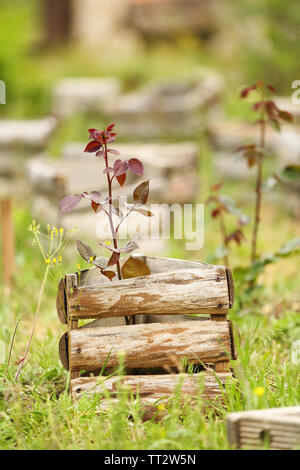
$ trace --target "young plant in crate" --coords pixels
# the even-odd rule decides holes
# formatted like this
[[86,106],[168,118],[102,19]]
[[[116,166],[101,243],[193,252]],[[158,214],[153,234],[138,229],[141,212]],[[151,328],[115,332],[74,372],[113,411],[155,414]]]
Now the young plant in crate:
[[[61,201],[59,206],[62,213],[66,213],[71,211],[79,204],[82,199],[90,200],[91,208],[96,214],[102,211],[107,215],[111,234],[112,242],[111,246],[102,242],[98,243],[112,253],[109,258],[102,257],[98,258],[96,253],[88,244],[81,240],[77,240],[77,249],[84,260],[93,264],[98,268],[102,274],[112,281],[117,274],[119,280],[135,277],[149,275],[150,271],[146,263],[142,260],[128,257],[121,267],[120,260],[121,254],[129,254],[139,247],[136,242],[132,240],[127,242],[123,247],[119,246],[118,234],[121,225],[124,221],[131,213],[136,212],[148,217],[154,215],[145,207],[149,194],[149,181],[145,181],[139,184],[133,191],[133,203],[127,204],[125,214],[115,202],[115,195],[113,191],[113,183],[116,182],[119,186],[123,186],[126,180],[127,170],[138,176],[143,176],[144,169],[141,161],[136,158],[132,158],[123,161],[119,158],[115,158],[114,163],[110,162],[110,157],[119,157],[119,152],[109,146],[116,140],[116,133],[113,132],[115,124],[110,124],[106,129],[100,130],[93,128],[89,130],[89,141],[84,150],[86,152],[92,154],[97,158],[101,158],[104,164],[103,174],[106,178],[107,182],[107,193],[103,194],[96,190],[89,193],[85,192],[64,197]],[[113,215],[118,216],[118,223],[115,224]],[[116,265],[116,272],[111,268]]]

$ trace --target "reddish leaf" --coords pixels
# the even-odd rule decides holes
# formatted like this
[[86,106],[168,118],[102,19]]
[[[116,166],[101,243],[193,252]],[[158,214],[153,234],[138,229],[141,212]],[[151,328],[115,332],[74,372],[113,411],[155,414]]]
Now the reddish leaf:
[[106,153],[102,150],[100,150],[96,152],[96,156],[99,157],[100,156],[104,156],[105,154]]
[[123,174],[119,176],[116,176],[116,178],[118,182],[121,185],[119,186],[123,186],[126,180],[126,173]]
[[107,130],[107,132],[111,132],[115,126],[116,123],[111,123],[113,124],[108,125]]
[[118,263],[120,258],[120,253],[116,252],[113,252],[108,262],[107,266],[109,266],[114,265]]
[[88,152],[91,153],[96,152],[101,148],[101,144],[98,141],[94,140],[90,142],[89,142],[86,147],[85,146],[84,152]]
[[278,110],[279,117],[284,120],[288,122],[292,122],[293,120],[293,115],[290,113],[286,111],[280,110]]
[[115,141],[116,139],[116,133],[110,133],[108,138],[106,140],[107,143],[111,143]]
[[106,270],[102,270],[101,273],[105,276],[111,281],[114,276],[115,278],[116,273],[114,271]]
[[128,165],[129,169],[135,174],[141,176],[143,176],[143,172],[144,170],[142,162],[136,158],[131,158],[130,160],[129,158]]
[[212,186],[211,189],[213,191],[217,191],[215,192],[219,191],[223,186],[224,184],[223,182],[219,182],[221,183],[218,183]]
[[150,274],[150,270],[146,263],[143,261],[139,259],[130,257],[124,264],[121,269],[122,275],[124,279],[132,278],[149,275]]
[[257,84],[255,84],[253,85],[245,88],[241,91],[240,96],[242,98],[246,98],[251,91],[256,89],[257,88]]
[[82,194],[76,194],[74,195],[70,195],[65,197],[60,201],[59,206],[60,211],[64,213],[67,213],[73,210],[78,204],[81,200],[83,196]]
[[145,204],[147,201],[149,194],[149,181],[145,181],[139,185],[134,189],[133,196],[134,201],[140,204]]
[[221,212],[220,208],[216,208],[218,209],[214,209],[211,213],[212,218],[215,218],[219,216]]
[[273,93],[276,94],[276,90],[274,86],[269,84],[268,86],[267,84],[267,88]]
[[265,105],[265,101],[261,100],[263,101],[259,101],[255,103],[254,104],[252,107],[253,110],[256,111],[261,110]]
[[239,229],[237,230],[236,230],[232,233],[226,238],[227,243],[231,241],[235,241],[239,246],[244,238],[245,238],[242,231]]
[[98,204],[93,201],[92,200],[91,205],[92,209],[97,213],[101,211],[103,208],[104,207],[100,204]]

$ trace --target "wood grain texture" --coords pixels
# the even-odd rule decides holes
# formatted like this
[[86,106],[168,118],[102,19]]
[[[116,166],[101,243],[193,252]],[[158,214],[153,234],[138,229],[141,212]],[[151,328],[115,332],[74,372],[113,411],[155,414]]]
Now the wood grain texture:
[[296,448],[300,449],[300,407],[289,407],[284,408],[248,411],[246,412],[232,413],[227,416],[227,432],[230,445],[240,448],[246,447],[255,448],[261,448],[264,443],[264,438],[269,439],[269,445],[271,450],[282,449],[291,449]]
[[205,321],[201,322],[187,322],[165,323],[163,330],[161,324],[152,324],[123,326],[119,327],[94,328],[70,330],[69,357],[72,370],[92,370],[101,368],[110,352],[107,367],[116,367],[119,363],[119,354],[124,353],[127,367],[147,367],[172,366],[179,367],[181,359],[186,358],[195,363],[215,363],[221,361],[227,361],[231,353],[229,322],[218,322]]
[[[210,399],[214,398],[221,394],[220,386],[214,375],[208,372],[201,372],[203,373],[190,375],[184,374],[148,375],[116,377],[112,377],[108,379],[104,377],[82,377],[72,380],[72,393],[75,398],[82,396],[83,394],[92,395],[96,393],[103,393],[103,387],[113,395],[117,395],[118,387],[121,385],[131,391],[135,397],[138,391],[140,399],[155,398],[160,398],[171,395],[178,386],[183,395],[189,395],[196,396],[200,393],[202,393],[203,398]],[[229,373],[218,374],[218,378],[223,386],[233,376]]]
[[192,269],[157,274],[110,283],[97,286],[86,286],[75,288],[67,293],[69,315],[74,319],[86,318],[115,317],[145,314],[157,315],[180,314],[199,314],[203,313],[216,314],[227,314],[229,306],[229,299],[227,279],[225,268],[212,266],[210,270]]

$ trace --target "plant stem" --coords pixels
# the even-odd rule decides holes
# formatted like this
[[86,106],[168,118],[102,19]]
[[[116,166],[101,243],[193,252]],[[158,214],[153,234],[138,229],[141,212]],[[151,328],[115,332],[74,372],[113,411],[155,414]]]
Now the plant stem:
[[15,380],[17,380],[25,363],[29,350],[32,340],[36,325],[39,311],[43,294],[47,279],[49,271],[49,266],[47,265],[44,276],[40,291],[39,296],[38,302],[35,314],[35,316],[31,333],[25,352],[23,357],[20,362],[18,370],[15,376]]
[[11,340],[9,352],[8,358],[5,375],[7,375],[9,368],[11,359],[12,351],[15,339],[16,334],[19,324],[21,320],[21,317],[18,317],[16,323]]
[[[108,216],[113,242],[114,248],[118,250],[117,238],[114,226],[112,214],[112,182],[108,172],[107,175],[108,188],[109,202],[109,209]],[[106,168],[108,168],[108,167],[107,144],[105,142],[105,154],[104,156]],[[119,280],[122,280],[122,278],[120,266],[120,262],[119,261],[115,264],[117,264],[117,268],[118,276]]]
[[[115,230],[113,221],[112,212],[112,180],[109,175],[109,173],[107,173],[108,192],[109,200],[109,207],[108,216],[112,237],[113,241],[113,245],[115,249],[118,249],[117,236],[116,230]],[[106,168],[108,168],[107,144],[105,142],[104,146],[105,148],[105,152],[104,156]],[[119,280],[122,280],[121,268],[120,267],[120,263],[119,261],[116,263],[118,275]],[[131,324],[130,323],[130,319],[126,316],[125,315],[125,320],[127,325]]]
[[[261,218],[260,216],[261,212],[262,196],[262,190],[263,168],[263,152],[262,152],[259,158],[257,165],[256,193],[255,216],[252,237],[252,243],[251,260],[252,264],[255,260],[257,255],[257,242],[259,226]],[[260,146],[263,151],[265,146],[265,125],[264,112],[262,115],[260,127]]]
[[[220,213],[220,227],[224,245],[227,249],[228,244],[227,239],[227,235],[225,221],[222,211]],[[225,254],[223,260],[224,258],[224,264],[227,266],[229,266],[229,258],[228,254]]]

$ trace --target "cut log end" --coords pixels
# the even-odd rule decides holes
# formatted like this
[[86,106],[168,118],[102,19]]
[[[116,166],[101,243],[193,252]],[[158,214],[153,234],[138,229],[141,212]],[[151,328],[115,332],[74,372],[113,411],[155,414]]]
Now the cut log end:
[[63,277],[58,284],[58,289],[56,303],[57,313],[60,320],[62,324],[67,324],[67,313],[66,306],[65,285],[65,281]]
[[61,338],[59,342],[59,356],[62,363],[66,370],[69,370],[69,366],[68,341],[68,333],[66,332]]

